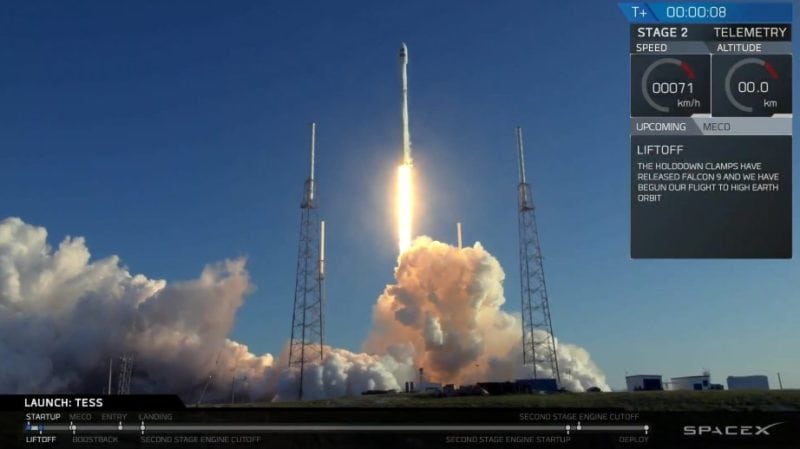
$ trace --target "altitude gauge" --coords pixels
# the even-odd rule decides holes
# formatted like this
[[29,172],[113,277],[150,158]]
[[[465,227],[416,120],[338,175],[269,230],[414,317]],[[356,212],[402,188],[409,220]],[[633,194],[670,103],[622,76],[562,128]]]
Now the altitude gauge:
[[791,55],[756,55],[754,56],[714,56],[713,68],[715,88],[713,112],[713,116],[771,116],[778,113],[791,113]]
[[706,114],[710,112],[709,89],[709,57],[705,55],[666,55],[662,56],[646,55],[632,55],[631,68],[631,116],[689,116],[693,114]]

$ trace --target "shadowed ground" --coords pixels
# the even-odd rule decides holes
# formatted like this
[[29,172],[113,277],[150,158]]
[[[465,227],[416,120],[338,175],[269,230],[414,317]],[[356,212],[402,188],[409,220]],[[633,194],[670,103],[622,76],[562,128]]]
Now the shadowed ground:
[[[581,408],[588,407],[611,407],[645,411],[705,411],[720,410],[741,411],[750,410],[773,411],[800,411],[800,390],[773,390],[769,391],[678,391],[643,392],[586,393],[568,393],[544,395],[517,394],[492,396],[438,397],[422,395],[392,394],[351,397],[330,400],[242,403],[233,404],[238,407],[540,407],[544,408],[557,407]],[[209,406],[230,406],[230,404],[210,405]]]

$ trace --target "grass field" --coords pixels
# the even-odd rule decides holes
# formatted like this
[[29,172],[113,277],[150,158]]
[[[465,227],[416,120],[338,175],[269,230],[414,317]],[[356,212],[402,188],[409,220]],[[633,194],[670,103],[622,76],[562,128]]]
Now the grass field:
[[738,411],[751,410],[774,411],[800,411],[800,390],[771,390],[769,391],[673,391],[639,392],[583,393],[565,393],[544,395],[530,394],[521,394],[490,396],[438,397],[422,395],[394,394],[351,397],[327,400],[278,402],[264,402],[240,404],[233,404],[237,407],[531,407],[554,408],[569,407],[580,408],[609,407],[622,408],[632,411],[716,411],[723,410]]

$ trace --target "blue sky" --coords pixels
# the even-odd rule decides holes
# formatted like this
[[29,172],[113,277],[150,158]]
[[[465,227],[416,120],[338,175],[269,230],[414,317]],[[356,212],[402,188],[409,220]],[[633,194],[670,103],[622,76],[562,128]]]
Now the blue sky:
[[15,216],[48,228],[52,245],[67,235],[84,235],[95,258],[118,254],[132,272],[172,281],[196,277],[205,263],[245,255],[256,289],[240,310],[233,338],[248,344],[254,352],[277,352],[289,335],[300,202],[307,166],[308,121],[318,122],[318,192],[328,232],[327,335],[330,344],[357,350],[369,330],[372,305],[392,275],[396,252],[389,194],[400,149],[397,49],[401,40],[409,45],[411,137],[425,210],[416,227],[439,240],[455,241],[455,221],[463,221],[465,242],[479,241],[504,265],[508,310],[519,310],[514,126],[525,127],[528,177],[533,184],[556,336],[587,348],[615,387],[624,385],[624,371],[680,376],[710,369],[715,382],[730,374],[768,374],[773,387],[779,370],[786,386],[800,387],[798,261],[724,260],[633,261],[629,257],[628,25],[613,2],[454,1],[433,2],[155,2],[18,2],[4,5],[0,25],[0,217]]

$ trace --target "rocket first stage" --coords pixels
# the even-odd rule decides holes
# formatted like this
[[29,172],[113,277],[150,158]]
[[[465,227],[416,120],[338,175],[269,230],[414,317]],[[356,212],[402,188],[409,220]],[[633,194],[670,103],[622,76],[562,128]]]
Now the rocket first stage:
[[401,254],[410,247],[413,233],[412,226],[413,196],[413,189],[411,148],[409,128],[407,93],[408,95],[407,77],[408,51],[406,45],[402,42],[400,50],[401,104],[402,128],[402,137],[403,155],[401,164],[398,168],[397,189],[397,203],[398,237],[399,249]]
[[403,145],[403,165],[412,165],[408,112],[408,85],[407,78],[408,50],[406,44],[401,42],[400,54],[399,52],[400,62],[401,92],[402,131]]

